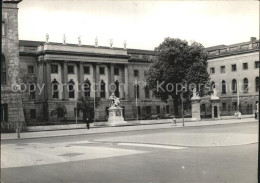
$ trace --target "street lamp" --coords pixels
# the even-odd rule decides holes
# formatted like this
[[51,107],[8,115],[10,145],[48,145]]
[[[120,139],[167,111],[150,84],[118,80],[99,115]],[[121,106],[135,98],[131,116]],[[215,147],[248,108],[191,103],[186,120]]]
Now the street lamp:
[[183,128],[185,126],[184,123],[184,111],[183,107],[184,109],[183,104],[183,90],[181,94],[180,94],[182,102],[182,122]]

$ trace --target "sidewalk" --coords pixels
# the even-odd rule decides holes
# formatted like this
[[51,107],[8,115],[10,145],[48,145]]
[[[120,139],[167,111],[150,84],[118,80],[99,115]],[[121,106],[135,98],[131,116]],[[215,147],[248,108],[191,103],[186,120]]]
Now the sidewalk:
[[[129,126],[111,127],[93,127],[88,130],[86,129],[79,129],[65,130],[49,131],[29,132],[25,132],[20,134],[20,138],[23,139],[43,138],[50,137],[66,136],[85,135],[93,134],[106,133],[110,133],[121,132],[132,131],[147,130],[158,129],[177,128],[182,127],[182,123],[177,123],[177,126],[172,126],[172,124],[168,122],[166,123],[160,124],[140,125]],[[185,122],[185,127],[203,126],[212,125],[218,125],[233,124],[238,123],[259,122],[253,118],[246,118],[245,119],[241,119],[219,120],[203,121],[189,122]],[[1,140],[4,140],[17,139],[17,134],[15,133],[8,133],[6,134],[1,134]]]

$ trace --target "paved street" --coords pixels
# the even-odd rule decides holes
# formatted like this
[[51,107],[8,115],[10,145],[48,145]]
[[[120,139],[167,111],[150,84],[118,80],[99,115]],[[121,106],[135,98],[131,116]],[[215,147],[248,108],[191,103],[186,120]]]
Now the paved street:
[[140,183],[167,183],[182,183],[186,182],[191,183],[207,183],[211,182],[236,183],[252,183],[257,182],[258,122],[251,122],[249,123],[231,124],[207,126],[176,128],[169,126],[168,128],[150,129],[135,131],[126,131],[110,133],[105,133],[71,136],[65,136],[46,138],[27,139],[15,140],[3,140],[1,147],[1,171],[2,181],[7,183],[22,182],[30,183],[47,182],[90,183],[94,182],[115,183],[135,182]]

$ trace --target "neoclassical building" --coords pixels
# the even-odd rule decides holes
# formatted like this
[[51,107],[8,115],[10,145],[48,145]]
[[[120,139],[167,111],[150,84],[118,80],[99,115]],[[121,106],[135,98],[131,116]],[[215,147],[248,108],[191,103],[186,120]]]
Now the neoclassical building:
[[[76,115],[80,121],[82,114],[76,110],[76,102],[79,97],[84,96],[101,98],[100,104],[95,111],[95,121],[106,121],[108,117],[109,97],[113,91],[116,96],[120,98],[120,105],[123,109],[124,116],[126,120],[135,119],[148,119],[152,117],[160,118],[167,117],[172,113],[172,102],[164,103],[158,99],[154,98],[151,91],[145,89],[145,70],[149,67],[150,61],[154,55],[153,51],[119,48],[73,44],[59,43],[53,43],[26,41],[19,41],[19,47],[20,55],[21,81],[27,85],[21,85],[24,110],[25,119],[28,125],[36,125],[42,122],[58,120],[56,116],[50,116],[51,112],[59,104],[65,105],[68,114],[63,119],[67,121],[75,121]],[[36,91],[30,92],[29,89],[32,91],[36,86]]]
[[[153,95],[145,86],[145,76],[152,59],[156,53],[150,50],[129,49],[125,47],[121,48],[109,47],[99,46],[97,42],[92,45],[82,45],[79,40],[79,44],[60,43],[49,42],[47,37],[45,42],[18,40],[18,12],[17,5],[21,0],[7,0],[2,3],[3,7],[2,16],[2,39],[1,68],[1,87],[2,91],[1,100],[2,113],[1,118],[1,129],[15,130],[18,120],[22,127],[34,125],[69,123],[82,120],[82,114],[76,110],[77,99],[82,96],[101,98],[100,104],[94,111],[94,121],[106,121],[108,117],[109,97],[113,91],[121,101],[120,106],[124,108],[123,115],[126,120],[137,119],[168,118],[173,115],[173,100],[163,103]],[[259,40],[252,37],[250,41],[231,45],[222,45],[204,49],[208,52],[208,69],[212,83],[215,83],[221,102],[220,106],[222,116],[232,116],[237,109],[238,103],[242,114],[253,114],[259,99]],[[211,116],[211,107],[207,97],[203,97],[201,104],[201,117]],[[64,105],[68,113],[64,116],[59,116],[60,121],[57,121],[57,116],[50,115],[57,105]],[[12,86],[16,86],[18,83],[22,92],[12,92]],[[188,108],[185,112],[186,117],[191,116]],[[243,90],[237,90],[237,86]]]

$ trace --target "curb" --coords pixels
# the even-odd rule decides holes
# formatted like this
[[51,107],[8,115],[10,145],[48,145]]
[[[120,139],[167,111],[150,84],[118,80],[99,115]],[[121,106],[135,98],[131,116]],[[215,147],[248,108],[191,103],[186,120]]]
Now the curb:
[[[147,129],[142,129],[124,130],[116,131],[98,132],[89,133],[81,134],[83,133],[75,134],[65,134],[49,136],[32,137],[18,138],[10,138],[2,139],[1,137],[1,141],[5,141],[12,140],[10,141],[17,140],[31,139],[46,138],[60,137],[71,136],[86,135],[99,134],[112,133],[136,131],[140,131],[164,129],[169,129],[169,127],[163,127],[159,128]],[[255,120],[249,120],[251,121],[239,122],[230,123],[214,124],[209,124],[189,126],[183,126],[186,128],[193,127],[211,126],[221,125],[238,124],[248,123],[259,122]],[[184,127],[182,126],[170,126],[174,128],[179,128]],[[139,125],[130,125],[133,126],[141,126]],[[164,124],[171,124],[169,123],[163,123]],[[125,127],[123,126],[118,126],[121,127]],[[163,124],[161,123],[159,123],[159,124]],[[147,125],[146,123],[145,125]],[[149,125],[151,125],[150,123]],[[75,130],[77,130],[76,128]]]

